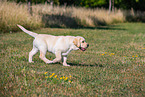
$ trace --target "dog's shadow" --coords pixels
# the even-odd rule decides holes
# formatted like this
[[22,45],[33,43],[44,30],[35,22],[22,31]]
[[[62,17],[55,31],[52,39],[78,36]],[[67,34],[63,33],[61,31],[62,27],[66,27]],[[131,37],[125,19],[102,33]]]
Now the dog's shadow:
[[71,63],[67,63],[71,66],[76,66],[89,67],[103,67],[103,65],[101,64],[81,64]]

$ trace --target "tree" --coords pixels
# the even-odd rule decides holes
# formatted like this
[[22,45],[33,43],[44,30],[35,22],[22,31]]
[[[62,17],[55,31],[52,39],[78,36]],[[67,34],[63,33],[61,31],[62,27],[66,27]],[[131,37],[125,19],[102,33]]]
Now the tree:
[[112,12],[114,12],[114,0],[109,0],[109,14],[111,12],[111,8],[112,8]]
[[109,15],[111,11],[111,5],[112,7],[111,3],[112,5],[112,0],[109,0]]
[[[87,7],[91,8],[95,8],[98,7],[103,8],[101,7],[105,8],[109,8],[109,12],[111,12],[111,9],[113,12],[115,7],[121,9],[119,8],[127,10],[133,8],[134,10],[138,10],[145,11],[145,0],[5,0],[8,1],[13,1],[18,3],[20,2],[25,3],[26,1],[30,1],[34,4],[44,3],[48,2],[51,3],[48,1],[53,1],[54,6],[55,5],[60,5],[58,4],[62,5],[67,4],[67,6],[79,6],[89,8]],[[31,8],[30,9],[31,11]]]
[[114,12],[114,0],[112,0],[112,12]]
[[33,15],[32,12],[32,0],[27,0],[28,8],[29,13],[32,15]]

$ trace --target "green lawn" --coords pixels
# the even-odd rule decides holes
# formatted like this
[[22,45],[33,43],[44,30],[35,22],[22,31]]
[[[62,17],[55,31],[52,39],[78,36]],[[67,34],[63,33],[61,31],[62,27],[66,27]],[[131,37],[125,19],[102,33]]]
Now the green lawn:
[[[69,54],[67,62],[72,66],[70,67],[66,67],[62,66],[62,62],[55,64],[45,64],[39,57],[39,52],[33,57],[34,63],[28,63],[28,55],[32,48],[33,38],[25,33],[23,32],[8,34],[1,34],[0,37],[0,84],[0,97],[6,96],[10,97],[23,96],[37,96],[41,97],[52,96],[58,97],[59,96],[75,96],[77,97],[82,96],[86,97],[91,96],[110,96],[117,97],[115,96],[134,97],[145,97],[145,23],[124,23],[115,25],[92,28],[69,29],[55,28],[44,28],[34,31],[38,33],[43,33],[55,35],[62,35],[83,36],[90,45],[88,49],[84,52],[79,51],[73,51]],[[52,54],[47,52],[47,58],[52,60],[56,57]]]

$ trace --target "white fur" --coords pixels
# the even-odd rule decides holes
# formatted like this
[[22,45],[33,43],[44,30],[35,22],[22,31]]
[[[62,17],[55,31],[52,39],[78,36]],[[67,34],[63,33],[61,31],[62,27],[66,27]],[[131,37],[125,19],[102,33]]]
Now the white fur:
[[[78,40],[85,41],[83,37],[77,36],[78,37],[70,36],[56,36],[44,34],[38,34],[27,30],[23,27],[19,25],[16,25],[26,33],[30,35],[35,38],[33,42],[33,49],[30,51],[29,56],[29,62],[33,62],[32,59],[33,55],[35,55],[38,51],[38,50],[40,51],[40,55],[39,57],[46,63],[55,63],[61,61],[62,57],[63,59],[63,65],[66,66],[71,66],[66,63],[67,59],[67,55],[73,50],[77,50],[80,48],[78,47],[74,44],[74,40],[77,38],[81,38]],[[48,49],[49,53],[50,52],[54,53],[56,57],[53,61],[49,60],[45,57],[45,55]],[[87,48],[87,46],[81,45],[83,48]],[[78,44],[80,44],[79,42]]]

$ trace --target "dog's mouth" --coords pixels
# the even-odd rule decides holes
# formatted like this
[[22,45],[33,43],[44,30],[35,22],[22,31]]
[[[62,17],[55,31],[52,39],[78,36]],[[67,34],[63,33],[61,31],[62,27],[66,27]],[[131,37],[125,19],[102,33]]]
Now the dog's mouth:
[[87,49],[80,47],[79,48],[80,50],[85,51]]

